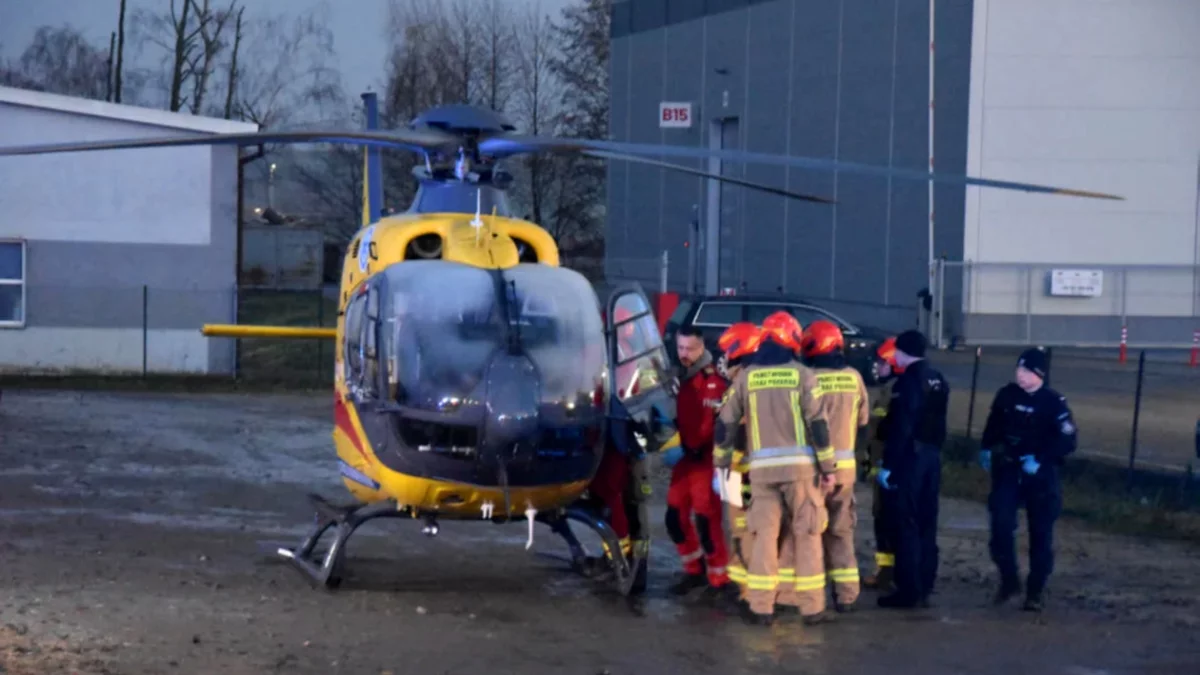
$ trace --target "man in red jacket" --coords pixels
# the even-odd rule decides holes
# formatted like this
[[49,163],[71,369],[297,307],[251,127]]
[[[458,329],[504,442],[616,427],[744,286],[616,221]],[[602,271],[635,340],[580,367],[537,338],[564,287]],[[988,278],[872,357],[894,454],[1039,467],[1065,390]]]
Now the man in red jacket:
[[680,329],[675,343],[682,368],[676,405],[680,445],[664,453],[664,463],[673,467],[667,497],[666,527],[683,563],[684,577],[670,589],[673,594],[684,595],[696,588],[708,586],[707,593],[715,595],[730,586],[727,572],[728,552],[722,521],[722,503],[713,489],[713,467],[712,456],[715,416],[729,383],[718,372],[698,330],[689,326]]

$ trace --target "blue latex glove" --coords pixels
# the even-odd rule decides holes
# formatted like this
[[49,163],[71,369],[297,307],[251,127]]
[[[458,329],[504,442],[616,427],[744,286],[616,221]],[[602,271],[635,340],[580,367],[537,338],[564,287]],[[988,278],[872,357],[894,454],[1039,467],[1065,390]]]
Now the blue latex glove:
[[1025,473],[1032,476],[1038,472],[1040,465],[1032,454],[1021,457],[1023,463],[1022,468]]
[[681,446],[675,446],[663,452],[663,464],[669,467],[673,467],[685,456],[685,452]]
[[985,449],[979,453],[979,464],[984,470],[990,472],[991,468],[991,450]]
[[882,467],[877,475],[877,480],[880,486],[888,490],[894,489],[895,486],[889,485],[888,481],[891,473],[891,471]]
[[722,472],[718,470],[714,472],[712,483],[712,488],[714,493],[719,496],[721,495]]

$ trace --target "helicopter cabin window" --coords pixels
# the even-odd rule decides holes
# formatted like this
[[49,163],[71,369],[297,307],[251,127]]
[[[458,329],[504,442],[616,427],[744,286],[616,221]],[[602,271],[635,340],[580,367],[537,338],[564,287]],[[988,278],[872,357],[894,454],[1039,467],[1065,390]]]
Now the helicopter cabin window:
[[420,187],[411,211],[421,213],[464,213],[475,214],[477,206],[482,214],[491,214],[494,208],[499,217],[512,217],[506,196],[503,191],[489,186],[475,186],[451,183],[443,184],[425,182]]
[[667,375],[668,358],[653,315],[640,294],[629,293],[619,297],[615,306],[614,316],[617,320],[613,326],[615,338],[615,357],[613,375],[613,383],[616,394],[622,400],[645,393],[662,385]]
[[24,241],[16,240],[0,240],[0,327],[23,327],[25,322],[25,270],[26,250]]
[[[378,394],[379,357],[377,339],[378,318],[378,293],[360,293],[347,306],[345,322],[345,379],[348,387],[360,398],[375,398]],[[375,306],[373,312],[372,301]]]

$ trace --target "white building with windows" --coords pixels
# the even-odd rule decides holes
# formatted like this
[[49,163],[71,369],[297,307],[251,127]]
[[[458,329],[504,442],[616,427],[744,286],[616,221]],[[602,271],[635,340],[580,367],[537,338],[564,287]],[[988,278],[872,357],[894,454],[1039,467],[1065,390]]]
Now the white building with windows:
[[[73,371],[230,373],[234,364],[234,341],[205,338],[199,331],[203,323],[232,322],[235,316],[237,251],[238,151],[235,147],[198,146],[0,157],[0,369],[11,371]],[[0,146],[257,131],[256,125],[0,86]]]

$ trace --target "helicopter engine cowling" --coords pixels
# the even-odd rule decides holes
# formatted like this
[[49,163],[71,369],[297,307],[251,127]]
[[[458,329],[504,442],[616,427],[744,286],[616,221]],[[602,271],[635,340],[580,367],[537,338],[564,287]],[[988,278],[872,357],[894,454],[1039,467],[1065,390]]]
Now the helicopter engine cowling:
[[[541,386],[537,369],[526,355],[501,352],[494,357],[487,370],[486,379],[487,400],[485,406],[484,435],[487,444],[479,448],[481,461],[498,467],[513,460],[532,459],[532,444],[539,429],[539,404],[541,397]],[[524,451],[528,451],[528,457],[523,457]]]

